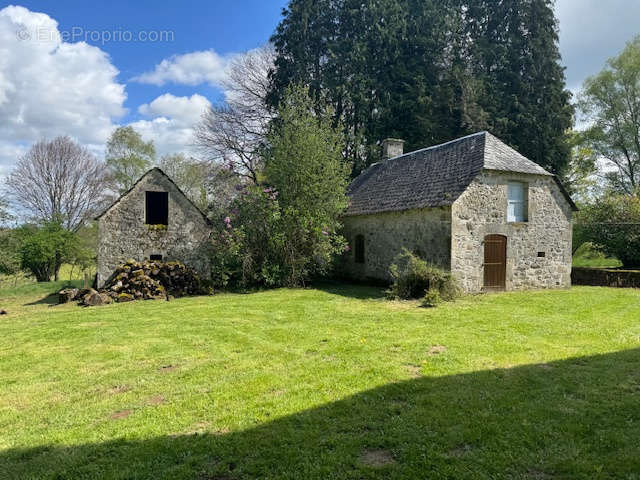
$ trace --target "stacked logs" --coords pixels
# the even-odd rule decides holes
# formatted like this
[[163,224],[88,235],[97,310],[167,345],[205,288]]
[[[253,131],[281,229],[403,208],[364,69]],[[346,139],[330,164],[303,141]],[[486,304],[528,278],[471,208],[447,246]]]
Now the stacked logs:
[[177,262],[148,261],[140,262],[130,260],[117,268],[99,292],[93,289],[66,289],[59,292],[59,300],[61,304],[75,299],[82,305],[100,305],[113,302],[126,302],[134,300],[142,300],[157,299],[168,300],[175,297],[204,294],[205,291],[198,276],[193,270],[181,263]]

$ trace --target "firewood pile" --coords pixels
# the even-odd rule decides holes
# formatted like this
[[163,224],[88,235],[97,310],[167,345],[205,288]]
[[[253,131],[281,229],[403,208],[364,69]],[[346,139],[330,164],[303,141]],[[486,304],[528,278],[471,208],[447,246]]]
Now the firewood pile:
[[65,303],[71,301],[77,301],[82,305],[101,305],[113,302],[126,302],[136,300],[147,300],[154,299],[169,300],[178,297],[203,294],[207,291],[203,287],[199,277],[193,270],[181,263],[177,262],[147,261],[141,262],[130,260],[118,267],[100,290],[90,289],[65,289],[59,292],[59,303]]

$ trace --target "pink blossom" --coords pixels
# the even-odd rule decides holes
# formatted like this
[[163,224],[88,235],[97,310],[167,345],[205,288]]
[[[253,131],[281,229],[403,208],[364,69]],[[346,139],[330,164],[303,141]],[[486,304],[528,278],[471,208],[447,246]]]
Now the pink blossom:
[[345,247],[345,252],[349,252],[350,251],[350,247],[351,246],[347,245]]

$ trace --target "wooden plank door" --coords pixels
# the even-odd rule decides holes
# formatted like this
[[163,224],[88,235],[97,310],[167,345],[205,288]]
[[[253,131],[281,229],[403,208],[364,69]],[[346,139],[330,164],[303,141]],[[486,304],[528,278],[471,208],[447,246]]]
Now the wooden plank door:
[[484,240],[484,288],[488,290],[505,290],[506,272],[507,238],[502,235],[487,235]]

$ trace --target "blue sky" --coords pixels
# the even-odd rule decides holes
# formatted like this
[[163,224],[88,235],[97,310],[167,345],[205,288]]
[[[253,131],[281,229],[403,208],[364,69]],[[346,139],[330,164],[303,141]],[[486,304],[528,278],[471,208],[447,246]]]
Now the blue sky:
[[[198,93],[214,101],[222,98],[220,89],[206,85],[187,86],[170,83],[162,86],[148,85],[130,82],[131,78],[150,70],[164,59],[172,55],[212,49],[221,55],[243,52],[265,43],[273,32],[281,17],[282,8],[287,4],[287,0],[222,0],[210,1],[188,0],[177,2],[162,2],[146,0],[98,2],[58,0],[44,1],[0,2],[0,9],[7,5],[21,5],[35,12],[44,12],[59,22],[59,29],[83,39],[107,52],[120,72],[118,80],[127,84],[127,99],[124,106],[131,112],[121,120],[125,122],[138,119],[137,107],[167,92],[179,96]],[[93,32],[142,31],[171,32],[172,41],[92,41],[91,36]]]
[[[0,178],[7,174],[20,156],[37,140],[67,134],[101,157],[107,137],[118,125],[132,125],[147,139],[155,142],[159,155],[181,151],[190,152],[193,146],[193,127],[209,104],[224,101],[224,92],[220,87],[229,59],[266,43],[280,20],[286,0],[198,0],[166,2],[139,0],[100,2],[62,0],[0,2]],[[599,72],[607,58],[615,55],[639,32],[640,0],[556,0],[556,11],[560,24],[560,48],[566,68],[567,86],[576,93],[586,76]],[[140,31],[165,36],[157,41],[135,41]],[[132,34],[133,40],[103,37],[126,34]],[[43,31],[54,35],[39,37]]]

